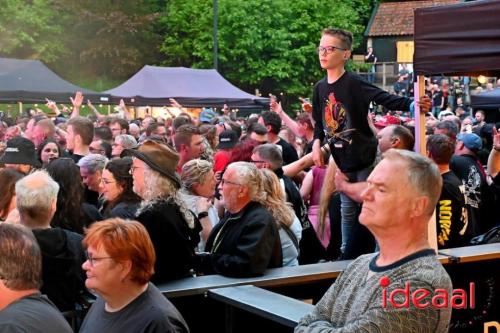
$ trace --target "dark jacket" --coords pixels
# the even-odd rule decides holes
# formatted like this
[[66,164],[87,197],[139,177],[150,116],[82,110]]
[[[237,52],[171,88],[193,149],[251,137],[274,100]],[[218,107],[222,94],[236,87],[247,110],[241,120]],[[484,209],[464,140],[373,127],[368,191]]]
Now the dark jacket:
[[205,250],[211,254],[197,255],[197,268],[206,274],[215,273],[231,276],[241,277],[262,275],[267,268],[282,267],[281,243],[275,220],[267,210],[257,202],[251,202],[237,214],[227,213],[213,229],[208,238]]
[[131,219],[135,219],[136,213],[139,207],[140,202],[120,202],[110,209],[106,209],[109,204],[108,202],[105,202],[102,211],[103,219],[114,218]]
[[76,233],[63,229],[55,227],[46,229],[32,229],[33,233],[39,244],[42,254],[42,273],[43,284],[40,290],[44,294],[62,311],[74,310],[76,301],[77,303],[80,293],[85,290],[85,274],[82,268],[82,264],[86,259],[82,243],[83,237]]
[[177,204],[170,199],[160,199],[148,207],[140,211],[136,219],[145,226],[151,238],[156,253],[155,272],[151,280],[155,284],[186,277],[191,275],[191,271],[194,267],[194,250],[199,241],[199,233],[202,229],[198,221],[194,229],[190,229],[181,212]]

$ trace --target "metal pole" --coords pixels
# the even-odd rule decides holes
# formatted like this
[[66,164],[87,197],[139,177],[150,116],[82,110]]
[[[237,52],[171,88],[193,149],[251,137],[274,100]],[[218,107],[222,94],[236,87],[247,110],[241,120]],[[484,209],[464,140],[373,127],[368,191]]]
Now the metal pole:
[[218,70],[218,0],[213,0],[213,65],[215,70]]

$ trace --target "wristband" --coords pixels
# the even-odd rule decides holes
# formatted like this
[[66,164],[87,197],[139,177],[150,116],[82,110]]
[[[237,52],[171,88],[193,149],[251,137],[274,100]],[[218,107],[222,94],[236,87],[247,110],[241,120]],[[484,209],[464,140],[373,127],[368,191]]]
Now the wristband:
[[199,221],[200,220],[204,218],[209,216],[207,215],[209,215],[207,211],[202,212],[198,213],[197,217]]

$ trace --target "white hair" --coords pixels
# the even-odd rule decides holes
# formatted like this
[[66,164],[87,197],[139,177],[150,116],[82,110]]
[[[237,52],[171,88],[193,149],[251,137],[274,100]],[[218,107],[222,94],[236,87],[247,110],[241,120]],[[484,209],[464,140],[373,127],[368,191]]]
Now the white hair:
[[266,197],[266,193],[264,190],[263,182],[263,178],[261,173],[257,167],[253,163],[238,161],[240,162],[234,162],[228,165],[227,170],[232,169],[236,172],[238,179],[239,183],[248,188],[249,196],[251,200],[264,204]]
[[125,149],[129,149],[134,148],[137,146],[137,142],[135,138],[131,135],[127,134],[120,134],[115,137],[115,141],[118,140],[123,148]]
[[81,168],[85,168],[90,174],[94,174],[98,171],[103,171],[105,166],[108,161],[108,159],[104,156],[100,154],[89,154],[80,159],[78,163],[76,164]]
[[[16,197],[16,206],[19,211],[21,216],[22,221],[25,213],[30,220],[36,220],[37,216],[41,220],[45,219],[48,215],[57,199],[58,192],[60,187],[58,183],[52,179],[50,175],[45,171],[37,171],[19,180],[15,185]],[[40,221],[44,223],[49,221]]]

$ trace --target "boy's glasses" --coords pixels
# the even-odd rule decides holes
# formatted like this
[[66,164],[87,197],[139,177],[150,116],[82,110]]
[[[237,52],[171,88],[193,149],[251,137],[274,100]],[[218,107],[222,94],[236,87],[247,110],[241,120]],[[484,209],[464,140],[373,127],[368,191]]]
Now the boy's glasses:
[[328,46],[324,47],[320,46],[316,48],[318,49],[317,50],[318,54],[325,54],[323,53],[329,54],[333,53],[336,49],[341,51],[345,51],[346,49],[334,46]]

